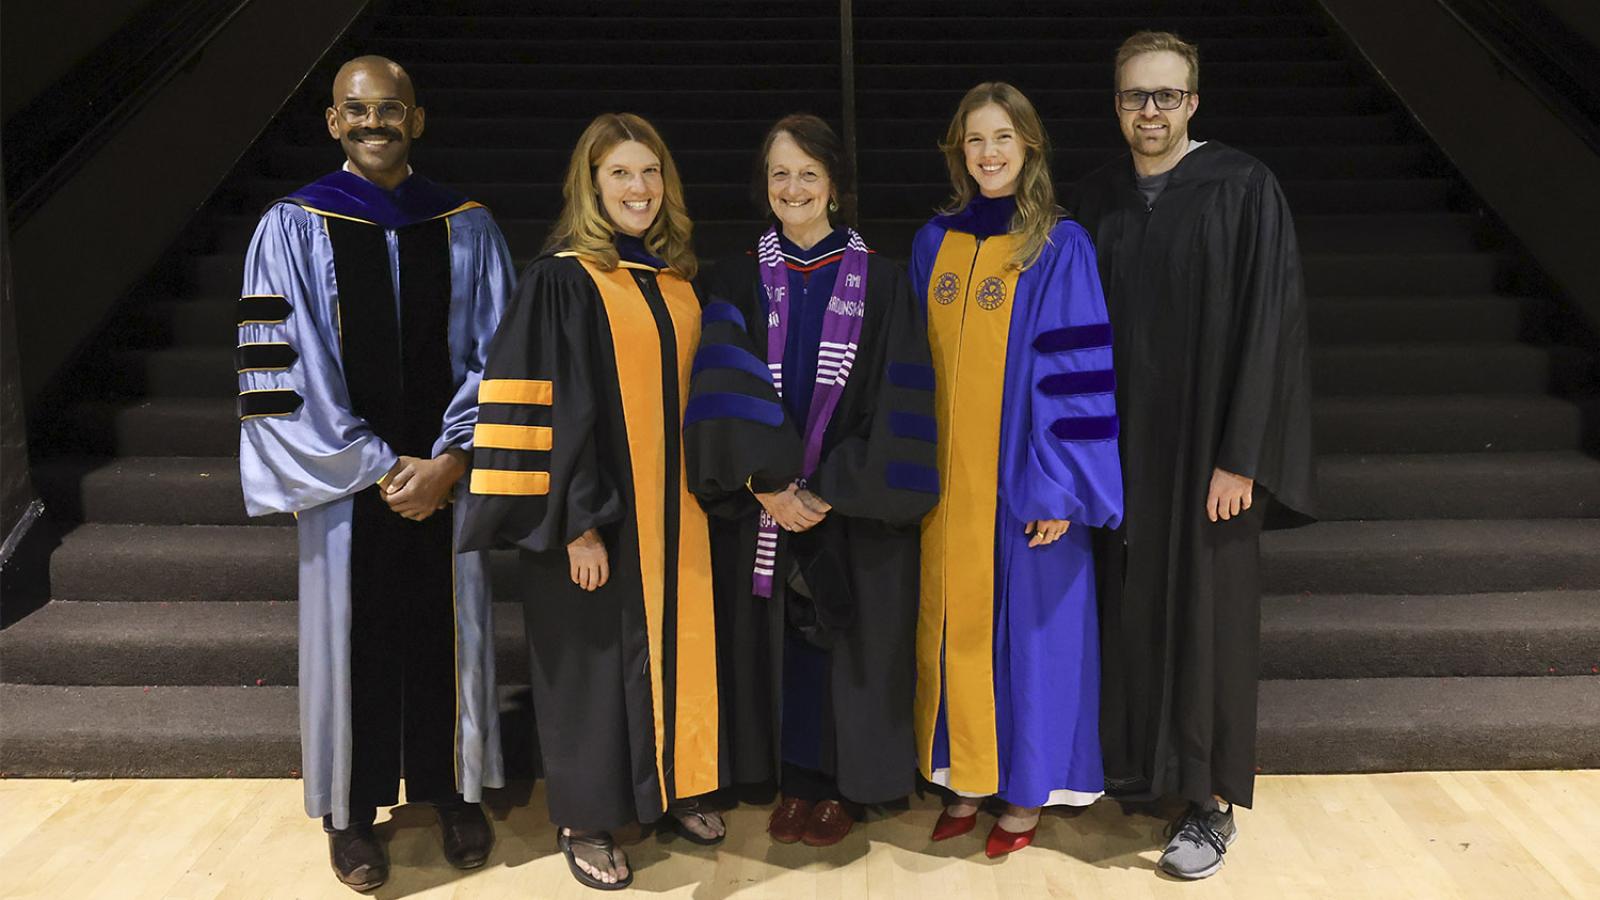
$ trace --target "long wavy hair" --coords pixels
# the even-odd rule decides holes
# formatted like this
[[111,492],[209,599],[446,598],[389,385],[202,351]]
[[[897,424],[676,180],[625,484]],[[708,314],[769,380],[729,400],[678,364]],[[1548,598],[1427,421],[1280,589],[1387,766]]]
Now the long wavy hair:
[[1042,122],[1033,105],[1016,87],[1004,82],[986,82],[973,87],[962,99],[939,146],[946,159],[953,189],[952,197],[941,213],[952,214],[964,209],[980,191],[967,169],[963,146],[968,115],[989,104],[997,105],[1007,113],[1024,148],[1023,161],[1015,192],[1016,210],[1010,229],[1022,239],[1008,265],[1023,271],[1037,261],[1060,214],[1049,168],[1050,143]]
[[693,279],[699,268],[691,243],[693,225],[685,205],[681,179],[670,152],[654,127],[645,119],[633,113],[607,113],[596,117],[585,129],[571,155],[563,186],[564,207],[545,245],[546,251],[571,250],[591,259],[605,271],[616,269],[620,259],[614,243],[616,228],[604,212],[595,177],[596,168],[618,144],[635,140],[650,149],[661,161],[663,190],[660,211],[642,238],[648,251],[667,263],[671,270],[686,279]]

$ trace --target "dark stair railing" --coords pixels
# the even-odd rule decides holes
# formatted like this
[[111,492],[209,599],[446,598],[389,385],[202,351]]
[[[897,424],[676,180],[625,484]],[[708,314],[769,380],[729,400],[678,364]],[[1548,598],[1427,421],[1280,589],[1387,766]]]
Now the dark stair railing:
[[1596,153],[1600,155],[1600,49],[1554,18],[1551,13],[1539,0],[1437,0],[1438,4],[1499,61],[1499,65],[1520,81]]
[[10,117],[4,125],[3,141],[8,149],[4,162],[10,202],[6,210],[12,229],[16,229],[73,175],[175,75],[182,71],[236,15],[248,6],[251,0],[177,0],[150,5],[57,82]]

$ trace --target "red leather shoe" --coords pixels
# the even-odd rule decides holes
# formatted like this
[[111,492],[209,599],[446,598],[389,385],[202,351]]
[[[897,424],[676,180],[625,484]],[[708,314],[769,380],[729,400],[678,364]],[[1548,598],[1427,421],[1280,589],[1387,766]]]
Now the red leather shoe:
[[852,829],[856,819],[838,800],[829,799],[821,801],[814,806],[801,840],[810,847],[826,847],[839,843]]
[[791,844],[800,840],[804,834],[814,805],[812,801],[793,797],[784,797],[771,815],[768,828],[770,836],[779,843]]
[[932,833],[932,840],[937,842],[963,835],[973,830],[975,826],[977,815],[976,811],[970,815],[962,817],[951,816],[947,811],[942,811]]
[[1023,848],[1031,844],[1037,830],[1037,825],[1021,833],[1013,833],[1001,827],[998,822],[993,827],[987,839],[985,853],[990,858],[997,858]]

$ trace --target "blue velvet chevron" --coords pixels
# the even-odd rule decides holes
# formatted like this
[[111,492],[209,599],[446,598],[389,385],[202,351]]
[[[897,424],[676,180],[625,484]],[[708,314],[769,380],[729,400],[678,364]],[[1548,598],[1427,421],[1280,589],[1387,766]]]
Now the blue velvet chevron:
[[1050,430],[1059,440],[1080,442],[1109,440],[1117,437],[1119,429],[1117,416],[1072,416],[1058,419],[1050,425]]
[[1112,346],[1112,329],[1109,323],[1073,326],[1047,331],[1039,335],[1034,342],[1034,349],[1042,353],[1054,353]]
[[1091,370],[1079,372],[1059,373],[1046,376],[1039,381],[1038,386],[1043,393],[1049,396],[1065,396],[1109,393],[1115,391],[1115,378],[1113,370]]
[[702,314],[702,323],[703,327],[719,322],[730,322],[735,324],[742,330],[748,330],[744,318],[739,310],[731,304],[724,301],[713,301],[704,308]]
[[939,473],[934,467],[902,462],[892,461],[886,464],[885,481],[890,488],[936,494],[939,494]]
[[771,371],[767,364],[759,360],[752,354],[740,347],[729,344],[710,344],[701,346],[695,357],[691,374],[696,375],[707,369],[717,368],[737,370],[751,375],[768,384],[772,383]]
[[898,411],[889,411],[889,422],[891,433],[896,437],[913,439],[931,443],[937,443],[937,425],[934,417],[913,413]]
[[784,422],[783,408],[776,403],[740,394],[720,392],[700,395],[691,399],[687,406],[684,419],[685,427],[704,420],[724,418],[742,419],[770,426],[778,426]]
[[888,378],[894,386],[903,388],[928,391],[933,391],[935,387],[935,377],[933,368],[929,365],[895,362],[891,362],[888,367]]

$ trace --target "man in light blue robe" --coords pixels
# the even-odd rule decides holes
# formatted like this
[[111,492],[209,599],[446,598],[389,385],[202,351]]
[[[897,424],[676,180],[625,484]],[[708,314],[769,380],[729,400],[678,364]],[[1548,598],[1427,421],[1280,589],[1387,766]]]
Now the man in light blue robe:
[[425,120],[407,75],[390,60],[365,56],[344,65],[335,81],[327,127],[348,155],[345,167],[276,202],[262,216],[248,253],[238,313],[240,464],[246,506],[251,515],[294,512],[299,530],[299,692],[305,802],[308,815],[323,818],[335,873],[350,887],[368,891],[387,879],[387,856],[371,830],[377,806],[395,805],[402,776],[408,800],[437,806],[448,860],[462,869],[484,864],[494,837],[479,805],[483,788],[504,785],[496,702],[489,586],[483,553],[454,554],[456,518],[450,502],[461,489],[475,439],[478,386],[488,346],[512,287],[514,268],[502,236],[486,208],[410,172],[407,155]]

